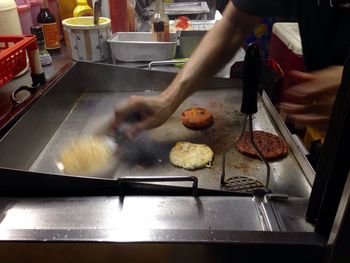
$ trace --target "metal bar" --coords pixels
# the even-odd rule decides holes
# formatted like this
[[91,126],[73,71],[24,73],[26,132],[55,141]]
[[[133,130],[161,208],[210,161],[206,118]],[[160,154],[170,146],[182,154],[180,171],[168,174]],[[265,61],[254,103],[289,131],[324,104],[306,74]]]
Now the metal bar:
[[284,122],[274,106],[268,97],[268,96],[265,91],[263,91],[262,98],[263,101],[265,106],[268,110],[271,115],[271,119],[275,124],[278,128],[282,135],[286,140],[288,143],[290,149],[293,153],[305,175],[305,176],[311,186],[313,184],[315,176],[315,172],[306,157],[301,151],[301,150],[294,139],[292,135],[286,126]]
[[350,171],[348,174],[346,183],[334,222],[328,242],[328,247],[325,258],[325,262],[333,263],[344,262],[344,259],[350,259],[350,244],[349,240],[350,236]]
[[[194,235],[193,231],[183,230],[174,230],[167,234],[169,241],[160,243],[151,242],[119,243],[91,242],[77,242],[72,243],[66,242],[3,242],[0,251],[0,262],[41,262],[44,257],[50,259],[50,263],[59,263],[64,261],[71,262],[104,262],[108,263],[117,262],[131,262],[135,263],[154,262],[180,263],[189,261],[205,263],[213,262],[220,263],[232,262],[232,257],[244,258],[246,262],[258,262],[263,258],[271,258],[268,262],[281,262],[282,257],[284,262],[304,262],[313,263],[320,262],[324,248],[323,241],[314,235],[301,233],[291,234],[284,234],[273,232],[265,232],[263,236],[258,232],[249,232],[243,231],[230,234],[224,232],[220,234],[207,232],[202,235],[202,240],[207,236],[217,237],[219,241],[205,242],[175,242],[171,240],[175,231],[185,239]],[[221,244],[221,237],[226,237],[232,240],[230,243]],[[150,233],[153,236],[159,236],[156,230]],[[115,232],[106,230],[112,237]],[[42,234],[43,237],[47,236],[44,230]],[[237,240],[243,240],[242,244]]]
[[306,216],[308,221],[312,222],[316,222],[315,231],[328,238],[331,230],[344,187],[350,166],[348,155],[350,144],[350,88],[350,58],[348,58],[344,66],[342,80],[333,108],[321,156],[317,170],[315,181],[311,193],[309,205]]
[[124,192],[122,187],[124,182],[125,183],[129,183],[146,182],[177,182],[188,181],[193,182],[192,186],[193,192],[193,196],[197,196],[198,194],[198,181],[197,177],[193,176],[162,176],[164,177],[158,176],[151,176],[143,177],[139,176],[137,177],[122,177],[117,180],[119,187],[119,195],[121,195],[122,196]]
[[253,115],[249,115],[249,129],[250,139],[253,146],[257,153],[258,153],[259,157],[264,164],[265,164],[266,168],[266,180],[265,187],[267,188],[269,187],[270,177],[270,166],[268,162],[264,157],[262,153],[255,143],[254,141],[253,130],[253,126],[252,121],[253,123],[252,116]]
[[229,151],[231,151],[234,146],[242,139],[244,130],[245,130],[247,123],[248,115],[245,115],[243,118],[240,135],[238,139],[223,152],[222,162],[221,177],[220,181],[221,185],[221,187],[225,184],[226,166],[226,156]]
[[148,64],[148,70],[151,70],[153,66],[171,65],[181,64],[184,64],[188,61],[186,60],[165,60],[163,61],[153,61]]

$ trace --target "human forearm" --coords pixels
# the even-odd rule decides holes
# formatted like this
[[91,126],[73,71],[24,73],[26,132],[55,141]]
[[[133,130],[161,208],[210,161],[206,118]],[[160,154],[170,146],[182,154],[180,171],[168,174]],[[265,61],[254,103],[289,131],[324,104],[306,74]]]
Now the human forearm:
[[230,3],[224,13],[222,20],[218,22],[212,30],[208,32],[201,42],[189,61],[182,70],[176,77],[166,90],[162,93],[162,97],[170,103],[172,108],[175,110],[184,100],[196,90],[200,88],[205,82],[225,65],[234,55],[241,45],[245,38],[253,29],[258,19],[258,18],[244,13],[238,10]]

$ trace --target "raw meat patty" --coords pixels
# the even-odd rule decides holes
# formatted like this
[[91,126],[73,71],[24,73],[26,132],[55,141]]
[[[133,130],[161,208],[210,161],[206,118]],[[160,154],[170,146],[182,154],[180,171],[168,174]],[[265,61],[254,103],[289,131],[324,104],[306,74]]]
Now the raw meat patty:
[[[288,145],[286,141],[280,137],[274,134],[268,132],[262,131],[253,131],[254,142],[263,155],[266,160],[271,160],[283,157],[287,155],[288,151]],[[242,154],[257,158],[259,158],[258,154],[251,144],[248,131],[245,131],[241,140],[236,145],[236,147]],[[238,138],[239,134],[235,137]]]

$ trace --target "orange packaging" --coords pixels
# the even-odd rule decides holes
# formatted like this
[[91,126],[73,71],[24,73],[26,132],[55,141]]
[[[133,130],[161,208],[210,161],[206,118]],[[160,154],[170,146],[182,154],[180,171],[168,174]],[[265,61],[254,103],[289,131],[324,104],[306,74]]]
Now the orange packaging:
[[58,30],[57,24],[55,21],[54,23],[50,23],[40,24],[38,25],[42,26],[45,38],[45,41],[46,49],[56,49],[60,48],[60,44]]

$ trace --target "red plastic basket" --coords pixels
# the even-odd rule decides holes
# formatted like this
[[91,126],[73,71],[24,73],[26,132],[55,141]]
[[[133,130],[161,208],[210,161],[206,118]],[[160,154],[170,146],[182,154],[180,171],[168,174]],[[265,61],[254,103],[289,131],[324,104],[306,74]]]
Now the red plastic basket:
[[27,35],[25,36],[0,36],[0,87],[1,87],[8,82],[19,73],[27,67],[26,53],[25,49],[32,45],[34,42],[36,46],[36,37],[33,35]]

